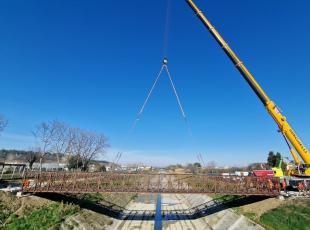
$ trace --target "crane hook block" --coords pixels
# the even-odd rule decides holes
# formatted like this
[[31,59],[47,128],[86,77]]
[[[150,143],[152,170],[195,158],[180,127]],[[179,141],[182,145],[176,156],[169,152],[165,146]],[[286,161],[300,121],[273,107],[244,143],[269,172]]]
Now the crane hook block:
[[169,59],[165,58],[163,60],[163,65],[167,65],[168,64],[168,60]]

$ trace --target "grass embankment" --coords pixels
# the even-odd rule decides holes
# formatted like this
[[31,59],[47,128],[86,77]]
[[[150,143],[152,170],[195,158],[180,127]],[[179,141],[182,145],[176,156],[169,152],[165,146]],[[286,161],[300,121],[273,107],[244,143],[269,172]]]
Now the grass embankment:
[[240,198],[240,196],[234,195],[224,195],[210,194],[209,196],[213,198],[213,200],[214,200],[220,203],[224,203],[230,201],[236,200]]
[[20,202],[14,197],[6,194],[7,193],[1,192],[0,193],[0,227],[3,226],[3,225],[7,220],[20,206]]
[[4,230],[33,229],[59,229],[64,220],[68,217],[75,214],[80,210],[78,206],[74,205],[70,205],[61,203],[56,203],[49,205],[38,210],[32,211],[30,210],[26,212],[24,216],[20,217],[13,214],[9,217],[9,219],[6,224],[3,228]]
[[[256,212],[252,210],[253,211],[248,211],[242,207],[235,208],[236,211],[244,215],[250,219],[264,227],[268,230],[310,230],[310,200],[301,200],[297,201],[291,200],[293,201],[285,201],[277,207],[267,210],[263,213]],[[266,200],[266,204],[262,204],[268,206],[268,200]]]
[[11,194],[0,192],[0,228],[5,230],[26,229],[59,229],[61,224],[63,223],[66,218],[76,213],[80,210],[79,206],[53,202],[40,198],[32,196],[30,197],[17,198]]
[[71,217],[67,219],[66,224],[68,226],[75,226],[80,225],[82,222],[84,229],[106,229],[102,226],[111,226],[114,222],[113,218],[109,218],[110,214],[115,217],[114,213],[122,212],[126,207],[129,202],[136,197],[136,194],[124,193],[125,194],[101,193],[90,193],[86,194],[79,194],[74,196],[83,202],[81,203],[87,203],[86,207],[91,207],[93,204],[98,205],[96,204],[102,205],[107,208],[106,213],[107,216],[98,214],[101,212],[97,213],[89,210],[83,209],[79,214]]
[[11,208],[8,207],[0,201],[0,227],[1,227],[13,212],[11,209]]
[[80,194],[76,196],[80,199],[95,203],[100,203],[110,206],[112,205],[124,208],[128,205],[129,202],[135,198],[136,198],[137,194],[133,193],[89,193],[85,194]]
[[[235,196],[231,196],[211,195],[214,199],[221,203],[222,201],[226,206],[231,208],[238,213],[243,215],[262,226],[268,230],[310,230],[310,199],[287,200],[283,201],[276,198],[263,199],[259,199],[256,197],[248,197],[244,199],[249,203],[244,203],[244,201],[241,197]],[[227,203],[225,201],[233,201]],[[237,198],[241,198],[240,200]]]
[[263,214],[259,219],[259,223],[267,229],[270,230],[289,230],[293,229],[304,230],[310,230],[310,200],[304,204],[294,204],[284,205],[277,208],[271,210]]
[[[53,201],[42,197],[30,196],[19,198],[7,193],[0,192],[0,229],[8,230],[23,229],[72,229],[76,226],[81,226],[85,229],[100,229],[113,224],[113,219],[101,213],[97,213],[87,209],[80,208],[79,203],[75,205],[69,204],[64,204],[61,200]],[[80,194],[75,196],[79,199],[91,203],[99,203],[117,210],[122,211],[130,201],[136,197],[136,194],[123,194],[101,193],[92,193],[88,194]],[[67,202],[71,203],[69,198]]]

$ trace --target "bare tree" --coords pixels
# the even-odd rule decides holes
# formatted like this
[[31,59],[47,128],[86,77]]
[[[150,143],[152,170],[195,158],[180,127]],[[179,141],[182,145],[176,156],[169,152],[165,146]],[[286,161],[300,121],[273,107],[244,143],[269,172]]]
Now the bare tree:
[[2,132],[6,126],[7,126],[8,122],[6,118],[4,116],[0,115],[0,132]]
[[50,124],[51,126],[51,128],[53,131],[51,138],[51,149],[52,153],[56,154],[57,157],[58,167],[60,163],[60,159],[59,155],[65,155],[69,149],[70,141],[70,135],[69,131],[70,127],[66,123],[55,120]]
[[206,171],[209,173],[213,173],[215,168],[216,168],[216,162],[214,161],[209,161],[208,163],[207,161],[206,167]]
[[108,147],[107,140],[107,139],[103,134],[99,134],[91,132],[86,132],[86,137],[87,137],[86,141],[86,145],[83,152],[82,151],[82,156],[83,170],[85,170],[87,169],[90,162],[95,159],[100,155],[103,155],[105,151],[106,147]]
[[72,141],[71,146],[70,151],[71,149],[71,155],[75,157],[76,161],[76,168],[80,167],[79,166],[79,162],[80,162],[83,150],[85,148],[86,144],[86,140],[87,138],[85,132],[82,130],[77,128],[73,128],[71,129]]
[[57,158],[58,164],[60,163],[59,155],[62,154],[67,156],[68,164],[70,164],[70,168],[80,168],[83,170],[87,170],[90,162],[95,159],[101,154],[103,154],[108,146],[107,142],[107,138],[102,134],[87,131],[77,128],[73,128],[66,124],[66,123],[55,120],[47,123],[44,122],[37,126],[33,134],[38,142],[39,149],[40,171],[42,170],[42,161],[44,157],[47,153],[51,153],[56,154]]
[[31,169],[32,171],[33,164],[40,158],[38,154],[38,151],[34,149],[35,150],[28,151],[27,153],[26,160],[29,164],[30,171]]
[[37,125],[35,130],[33,132],[34,137],[35,137],[37,142],[38,142],[39,153],[40,171],[42,170],[42,162],[45,155],[50,151],[51,151],[52,141],[53,136],[55,131],[54,127],[49,123],[42,122],[41,124]]
[[88,167],[90,162],[95,159],[101,154],[105,152],[106,147],[108,147],[107,140],[107,139],[103,134],[99,134],[92,132],[85,131],[80,129],[74,129],[74,138],[72,142],[72,153],[76,158],[77,163],[76,164],[78,168],[79,163],[77,162],[81,161],[82,163],[82,170],[87,170]]
[[75,128],[69,127],[67,133],[67,147],[65,151],[65,154],[67,154],[69,158],[70,157],[73,155],[74,155],[74,145],[76,142],[76,137],[77,133]]

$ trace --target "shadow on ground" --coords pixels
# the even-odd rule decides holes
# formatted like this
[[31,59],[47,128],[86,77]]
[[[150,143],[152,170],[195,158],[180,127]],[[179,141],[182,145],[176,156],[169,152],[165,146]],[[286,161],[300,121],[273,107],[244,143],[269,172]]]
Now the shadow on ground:
[[[61,194],[49,193],[38,193],[37,196],[55,201],[61,202],[72,203],[78,205],[82,208],[90,210],[116,219],[123,220],[136,220],[153,221],[155,218],[156,210],[147,211],[145,210],[128,210],[124,208],[107,201],[96,203],[74,197],[75,196]],[[268,198],[269,197],[254,196],[242,197],[238,196],[238,197],[225,196],[220,199],[215,199],[186,210],[180,210],[162,211],[162,219],[166,221],[173,220],[191,220],[196,219],[210,215],[227,209],[257,202]]]

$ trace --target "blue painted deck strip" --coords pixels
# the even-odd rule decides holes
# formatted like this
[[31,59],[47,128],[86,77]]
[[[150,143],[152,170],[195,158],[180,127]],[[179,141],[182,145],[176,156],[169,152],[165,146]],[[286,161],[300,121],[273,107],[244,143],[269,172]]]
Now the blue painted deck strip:
[[162,230],[162,221],[161,206],[161,195],[160,192],[157,196],[156,209],[155,219],[154,230]]

